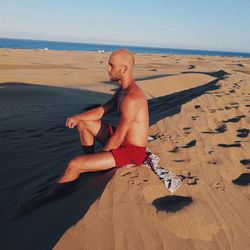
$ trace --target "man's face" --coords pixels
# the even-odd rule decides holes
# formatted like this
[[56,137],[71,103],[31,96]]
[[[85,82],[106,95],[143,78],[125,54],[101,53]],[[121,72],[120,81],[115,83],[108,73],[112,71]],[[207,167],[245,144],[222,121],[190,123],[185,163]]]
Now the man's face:
[[118,62],[118,58],[115,58],[117,57],[111,55],[111,56],[108,63],[109,64],[108,68],[108,72],[110,80],[111,81],[117,81],[121,79],[122,77],[122,68],[120,64]]

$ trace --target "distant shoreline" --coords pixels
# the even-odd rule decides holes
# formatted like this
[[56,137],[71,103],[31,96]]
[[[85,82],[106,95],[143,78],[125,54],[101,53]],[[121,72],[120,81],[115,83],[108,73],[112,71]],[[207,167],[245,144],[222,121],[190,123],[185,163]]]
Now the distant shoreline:
[[81,43],[54,41],[36,40],[24,39],[0,38],[0,48],[13,49],[38,49],[42,50],[79,51],[85,51],[106,52],[110,52],[120,48],[126,48],[130,50],[135,53],[142,53],[163,54],[184,55],[207,56],[216,56],[235,57],[239,57],[250,58],[250,53],[244,52],[219,51],[213,50],[205,50],[183,49],[168,48],[148,47],[139,46],[123,45],[113,45],[103,44]]

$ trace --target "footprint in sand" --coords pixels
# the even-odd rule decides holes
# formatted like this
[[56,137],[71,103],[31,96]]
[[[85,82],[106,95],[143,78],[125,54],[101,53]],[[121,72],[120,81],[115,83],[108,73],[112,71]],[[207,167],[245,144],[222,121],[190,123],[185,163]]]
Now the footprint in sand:
[[212,134],[225,133],[223,132],[227,131],[227,125],[225,124],[223,124],[219,126],[214,130],[216,131],[202,131],[202,133],[208,134]]
[[227,110],[231,110],[232,108],[237,109],[238,109],[240,105],[238,104],[240,103],[229,103],[229,106],[225,106],[226,111]]
[[195,146],[197,142],[196,140],[192,140],[184,146],[180,146],[183,148],[189,148]]
[[212,158],[208,160],[208,164],[212,165],[216,165],[218,162],[219,161],[215,158]]
[[241,144],[239,143],[236,143],[232,144],[217,144],[217,146],[225,148],[239,147],[241,147]]
[[172,195],[171,196],[167,196],[156,199],[151,203],[156,207],[156,209],[159,211],[172,212],[176,212],[191,204],[193,202],[192,197],[188,196],[184,196]]
[[216,109],[208,109],[209,113],[213,113],[216,112]]
[[212,189],[213,188],[217,190],[224,190],[225,188],[225,186],[220,182],[216,182],[212,185]]
[[146,182],[148,182],[148,177],[146,176],[140,175],[139,177],[139,172],[138,174],[137,168],[129,167],[131,168],[122,170],[120,174],[118,175],[121,177],[129,176],[129,182],[130,184],[138,186]]
[[167,152],[175,153],[179,152],[179,147],[175,146],[177,147],[175,147],[172,149]]
[[185,176],[186,175],[180,175],[181,179],[182,177],[183,182],[185,182],[189,185],[194,185],[198,184],[199,179],[200,178],[196,176],[192,176],[191,173],[192,172],[187,172],[189,173]]
[[239,89],[240,87],[241,86],[237,83],[234,83],[233,86],[233,88],[235,88]]
[[196,119],[200,116],[191,116],[192,121],[193,120],[198,120]]
[[183,162],[190,162],[190,159],[182,159],[178,160],[173,160],[178,163]]
[[242,174],[237,178],[231,181],[235,184],[241,186],[248,186],[250,183],[250,173],[244,173]]
[[240,105],[239,103],[229,103],[229,105],[233,108],[238,109]]
[[242,128],[244,129],[239,129],[237,130],[238,134],[237,136],[241,138],[245,138],[248,137],[250,130],[248,129]]
[[193,65],[190,65],[189,64],[188,69],[193,69],[197,66]]
[[240,121],[241,119],[247,117],[244,115],[240,115],[242,116],[237,116],[224,121],[223,119],[223,122],[228,123],[236,123]]
[[137,170],[137,168],[131,168],[133,167],[129,168],[122,169],[121,173],[118,175],[121,177],[123,177],[131,174]]
[[198,111],[203,111],[203,110],[200,105],[195,105],[194,108],[195,109]]
[[240,163],[245,166],[248,168],[246,169],[250,169],[250,159],[242,159],[244,160],[240,160]]
[[191,132],[191,127],[185,127],[183,128],[184,134],[190,134]]
[[223,124],[219,126],[214,130],[219,133],[225,133],[223,132],[227,131],[227,125],[225,124]]
[[159,134],[155,137],[162,141],[170,141],[171,142],[178,143],[178,141],[177,137],[171,135],[165,134]]

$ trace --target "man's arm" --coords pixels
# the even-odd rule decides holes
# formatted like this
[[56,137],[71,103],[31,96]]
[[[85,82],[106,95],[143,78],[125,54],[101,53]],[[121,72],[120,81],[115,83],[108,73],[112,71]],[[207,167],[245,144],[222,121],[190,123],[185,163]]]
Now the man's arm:
[[103,151],[109,151],[113,149],[118,148],[124,140],[127,133],[132,124],[135,120],[136,115],[138,110],[136,103],[136,99],[134,97],[130,96],[131,97],[126,97],[123,101],[120,108],[121,115],[119,123],[114,133],[110,138],[106,144],[103,149]]
[[103,105],[104,113],[103,115],[116,110],[118,102],[118,97],[120,93],[121,89],[122,88],[118,88],[118,89],[113,96],[108,102]]
[[80,121],[100,120],[104,114],[108,113],[114,110],[117,105],[117,101],[118,95],[120,91],[120,88],[119,88],[108,102],[103,105],[92,109],[82,113],[68,118],[66,122],[66,126],[67,126],[70,128],[74,128],[79,122]]

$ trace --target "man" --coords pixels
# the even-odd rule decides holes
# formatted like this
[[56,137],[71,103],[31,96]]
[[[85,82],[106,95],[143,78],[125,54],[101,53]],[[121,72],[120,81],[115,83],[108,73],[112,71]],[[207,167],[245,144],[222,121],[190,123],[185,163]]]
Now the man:
[[[66,170],[59,183],[65,183],[73,181],[79,177],[80,173],[97,171],[109,169],[115,167],[119,167],[126,164],[142,164],[146,157],[146,149],[149,126],[148,106],[146,98],[143,92],[135,82],[133,75],[134,57],[130,51],[123,49],[112,52],[109,60],[108,73],[111,81],[118,81],[120,86],[113,96],[112,99],[105,104],[83,113],[68,118],[65,125],[71,128],[77,127],[79,133],[80,139],[85,155],[79,156],[74,158],[70,161]],[[115,110],[119,111],[120,117],[118,125],[115,129],[110,125],[106,124],[101,121],[102,115]],[[96,139],[101,142],[103,146],[102,152],[93,154],[94,150],[94,140]]]
[[[53,200],[61,193],[69,189],[81,173],[104,170],[129,164],[142,164],[146,158],[146,163],[160,178],[164,180],[166,186],[171,193],[175,192],[182,183],[181,179],[177,176],[169,171],[158,166],[159,158],[153,154],[147,157],[146,148],[148,137],[149,123],[148,106],[147,101],[143,92],[135,82],[133,76],[134,56],[127,50],[121,49],[112,53],[109,60],[108,72],[111,81],[118,81],[120,86],[110,101],[103,105],[78,115],[67,118],[66,125],[70,128],[77,127],[82,145],[85,155],[79,156],[74,158],[70,161],[64,174],[56,184],[42,195],[38,192],[38,196],[18,206],[18,210],[21,214],[35,209],[49,201]],[[110,125],[106,124],[101,121],[103,115],[116,109],[120,115],[120,119],[117,128],[114,128]],[[102,152],[93,154],[94,150],[94,139],[99,140],[103,146]]]

